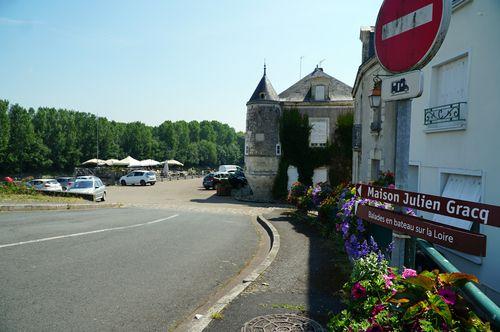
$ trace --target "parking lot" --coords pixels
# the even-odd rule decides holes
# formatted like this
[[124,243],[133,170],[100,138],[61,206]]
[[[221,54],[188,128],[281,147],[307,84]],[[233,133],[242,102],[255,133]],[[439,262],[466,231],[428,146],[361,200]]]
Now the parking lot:
[[153,186],[109,186],[107,189],[107,201],[113,203],[121,203],[127,206],[158,208],[172,208],[199,211],[256,215],[260,213],[264,213],[275,207],[268,204],[263,204],[244,202],[238,201],[231,197],[216,196],[215,190],[207,190],[202,187],[202,178],[196,178],[192,179],[184,179],[169,181],[158,182]]

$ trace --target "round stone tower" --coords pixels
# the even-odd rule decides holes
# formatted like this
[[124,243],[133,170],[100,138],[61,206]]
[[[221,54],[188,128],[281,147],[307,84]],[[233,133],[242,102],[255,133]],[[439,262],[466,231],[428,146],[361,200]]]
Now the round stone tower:
[[245,143],[245,162],[246,176],[253,193],[252,199],[259,201],[268,201],[272,200],[272,189],[275,177],[278,171],[279,157],[281,154],[281,148],[279,145],[279,121],[281,110],[278,96],[266,75],[266,67],[264,64],[264,74],[258,85],[247,104],[246,130]]

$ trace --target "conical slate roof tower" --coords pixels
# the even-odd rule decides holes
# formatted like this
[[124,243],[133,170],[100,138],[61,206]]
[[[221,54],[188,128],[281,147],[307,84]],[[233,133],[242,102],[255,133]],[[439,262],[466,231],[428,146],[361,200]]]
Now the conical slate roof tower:
[[278,170],[279,156],[281,153],[279,145],[279,119],[281,112],[278,96],[267,76],[266,67],[264,64],[264,72],[262,77],[250,99],[247,103],[247,114],[245,144],[245,160],[246,176],[249,184],[252,190],[252,199],[256,201],[268,201],[272,200],[271,189]]

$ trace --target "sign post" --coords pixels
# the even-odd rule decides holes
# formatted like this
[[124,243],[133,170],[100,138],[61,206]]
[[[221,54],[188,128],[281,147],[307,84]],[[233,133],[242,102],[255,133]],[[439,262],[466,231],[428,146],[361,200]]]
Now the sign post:
[[[404,73],[422,68],[434,57],[443,42],[448,28],[451,15],[451,5],[449,0],[416,0],[412,1],[394,0],[385,0],[380,9],[377,19],[375,30],[375,50],[381,66],[388,71],[394,73]],[[387,99],[387,92],[385,100],[395,100],[397,113],[396,122],[395,184],[397,188],[407,189],[408,183],[409,150],[411,119],[411,98],[420,96],[422,92],[422,77],[420,73],[420,80],[412,90],[405,77],[389,78],[382,80],[382,91],[391,91],[391,98]],[[392,254],[391,265],[400,267],[405,266],[414,268],[415,252],[415,239],[393,231],[394,250]]]

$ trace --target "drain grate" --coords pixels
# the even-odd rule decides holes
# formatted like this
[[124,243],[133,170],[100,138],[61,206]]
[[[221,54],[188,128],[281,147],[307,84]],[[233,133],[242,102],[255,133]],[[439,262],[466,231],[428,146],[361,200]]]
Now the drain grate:
[[254,318],[248,322],[242,327],[241,332],[324,332],[324,330],[319,323],[306,317],[293,314],[275,314],[271,315],[261,316]]

